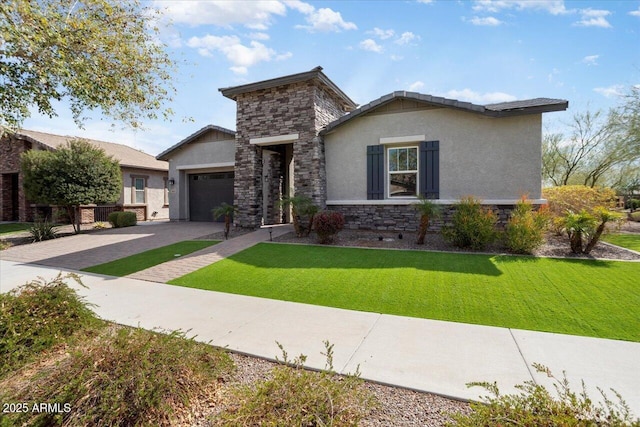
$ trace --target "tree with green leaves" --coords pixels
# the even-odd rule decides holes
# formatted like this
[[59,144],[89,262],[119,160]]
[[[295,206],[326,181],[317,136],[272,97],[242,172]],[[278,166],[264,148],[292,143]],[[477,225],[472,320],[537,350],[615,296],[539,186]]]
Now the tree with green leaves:
[[140,118],[156,119],[159,112],[166,118],[173,113],[163,105],[175,91],[170,83],[174,64],[158,40],[158,28],[151,25],[158,10],[141,6],[138,0],[86,0],[80,1],[58,0],[35,1],[29,0],[3,0],[0,4],[0,127],[15,131],[30,114],[30,107],[36,107],[40,113],[52,117],[57,116],[53,101],[68,100],[75,122],[79,125],[83,124],[85,111],[100,110],[106,116],[134,127],[140,126]]
[[575,114],[569,126],[570,134],[567,136],[560,133],[545,135],[543,140],[542,167],[543,178],[555,186],[580,184],[592,187],[599,185],[617,186],[628,182],[627,171],[636,171],[640,164],[640,88],[633,86],[622,99],[621,105],[605,114],[601,111],[588,111]]
[[102,149],[95,147],[83,140],[73,140],[68,142],[66,146],[61,147],[54,151],[30,150],[24,153],[21,158],[21,165],[25,194],[31,202],[62,206],[66,208],[69,214],[76,233],[80,232],[80,220],[79,209],[80,205],[93,204],[114,203],[119,199],[122,189],[122,177],[119,162],[106,154]]

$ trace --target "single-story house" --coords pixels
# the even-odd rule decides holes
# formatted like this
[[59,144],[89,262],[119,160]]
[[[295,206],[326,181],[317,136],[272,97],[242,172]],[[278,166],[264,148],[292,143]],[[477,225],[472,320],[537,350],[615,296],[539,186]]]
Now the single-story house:
[[[348,228],[403,230],[416,230],[418,218],[412,206],[420,195],[446,206],[453,206],[462,197],[472,195],[499,213],[504,221],[518,199],[525,195],[535,203],[541,204],[541,163],[542,113],[568,109],[567,100],[545,98],[481,105],[406,91],[394,92],[359,107],[317,67],[310,71],[243,85],[219,89],[222,95],[237,103],[236,131],[209,125],[159,155],[158,159],[170,161],[170,182],[176,183],[170,190],[170,218],[177,220],[211,220],[208,211],[221,201],[233,202],[238,210],[234,221],[238,226],[247,227],[290,222],[289,213],[279,208],[278,201],[286,196],[305,195],[320,207],[343,212]],[[201,200],[206,200],[206,209],[200,210]],[[453,210],[445,209],[445,217]]]
[[[118,201],[114,205],[100,206],[93,205],[81,207],[83,223],[106,220],[107,214],[115,210],[135,211],[139,221],[169,218],[168,200],[168,162],[157,160],[153,156],[125,145],[82,138],[91,144],[102,149],[120,163],[123,179],[123,191]],[[20,168],[20,155],[29,150],[53,150],[78,137],[64,136],[28,130],[21,130],[15,133],[7,134],[0,140],[0,221],[32,221],[38,216],[51,216],[56,213],[51,207],[32,204],[25,196],[22,184],[22,174]]]

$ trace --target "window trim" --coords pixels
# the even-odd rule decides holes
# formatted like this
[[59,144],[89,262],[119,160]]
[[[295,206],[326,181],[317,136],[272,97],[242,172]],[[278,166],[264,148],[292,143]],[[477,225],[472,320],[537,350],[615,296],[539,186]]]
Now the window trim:
[[[148,188],[147,184],[149,176],[147,175],[131,175],[131,203],[137,205],[146,205],[148,199],[147,188]],[[143,179],[143,190],[137,190],[135,185],[137,179]],[[144,199],[142,203],[136,201],[136,196],[138,191],[142,191],[143,197]]]
[[[389,145],[385,147],[385,199],[394,200],[411,199],[417,199],[420,194],[420,162],[421,164],[419,144],[411,144],[409,145]],[[399,149],[416,149],[416,170],[398,171],[390,171],[390,150]],[[401,173],[415,173],[416,177],[416,195],[412,196],[405,195],[403,196],[391,196],[391,181],[390,179],[392,174],[399,174]]]

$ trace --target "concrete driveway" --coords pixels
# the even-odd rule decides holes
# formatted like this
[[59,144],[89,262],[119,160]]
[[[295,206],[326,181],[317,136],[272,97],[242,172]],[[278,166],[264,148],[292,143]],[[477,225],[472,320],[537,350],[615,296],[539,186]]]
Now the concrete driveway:
[[215,233],[223,230],[223,224],[210,222],[152,222],[150,223],[141,223],[137,226],[96,231],[37,243],[17,246],[4,250],[0,252],[0,259],[10,261],[43,265],[76,270],[128,256],[181,241],[193,239]]

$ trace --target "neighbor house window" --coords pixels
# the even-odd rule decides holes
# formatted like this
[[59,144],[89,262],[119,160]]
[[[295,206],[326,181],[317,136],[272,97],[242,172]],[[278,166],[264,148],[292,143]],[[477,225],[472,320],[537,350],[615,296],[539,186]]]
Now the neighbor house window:
[[132,176],[132,203],[137,204],[142,204],[146,203],[146,183],[147,177],[143,176]]
[[168,178],[166,177],[163,178],[164,184],[164,206],[168,206],[169,204],[169,197]]
[[417,185],[418,181],[418,147],[396,147],[388,149],[388,187],[389,197],[416,197],[418,193]]

